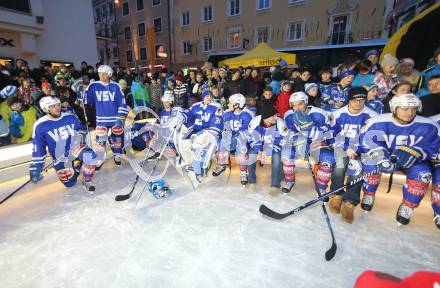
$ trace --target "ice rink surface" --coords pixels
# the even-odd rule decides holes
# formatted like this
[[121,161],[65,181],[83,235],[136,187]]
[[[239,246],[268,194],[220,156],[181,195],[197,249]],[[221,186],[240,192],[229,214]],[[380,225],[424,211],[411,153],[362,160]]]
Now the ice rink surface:
[[[66,190],[52,171],[38,184],[30,184],[0,206],[0,288],[35,287],[186,287],[352,287],[358,275],[368,269],[381,270],[403,278],[417,270],[440,271],[440,232],[432,222],[432,211],[428,194],[414,214],[410,226],[398,227],[394,218],[401,199],[401,185],[396,184],[390,194],[384,194],[386,183],[381,184],[373,211],[366,215],[358,207],[355,212],[355,221],[352,225],[342,222],[339,215],[330,214],[338,248],[335,258],[329,262],[325,261],[324,253],[332,244],[320,205],[316,205],[281,221],[272,220],[261,215],[257,210],[262,203],[281,212],[286,212],[317,196],[308,170],[297,169],[297,183],[291,193],[274,197],[268,194],[270,172],[269,167],[257,167],[258,188],[253,192],[241,187],[238,182],[238,171],[233,169],[230,181],[226,185],[227,173],[217,178],[210,177],[195,192],[186,178],[178,174],[174,168],[168,169],[165,178],[175,193],[171,198],[156,200],[147,192],[135,207],[135,202],[143,184],[140,180],[133,197],[123,202],[114,202],[115,195],[128,193],[136,176],[127,162],[117,170],[109,160],[93,179],[98,189],[93,196],[85,193],[79,185]],[[4,198],[22,182],[0,186],[0,199]]]

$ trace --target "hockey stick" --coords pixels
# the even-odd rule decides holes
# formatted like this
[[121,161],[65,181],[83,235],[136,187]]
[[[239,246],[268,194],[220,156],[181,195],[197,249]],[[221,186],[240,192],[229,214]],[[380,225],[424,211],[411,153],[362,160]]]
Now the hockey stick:
[[[325,259],[328,261],[332,260],[335,255],[337,248],[337,247],[334,234],[328,214],[324,202],[321,202],[321,206],[323,210],[324,217],[326,221],[328,228],[332,238],[332,244],[330,248],[326,251],[325,255]],[[322,195],[318,188],[314,172],[312,166],[310,162],[310,147],[311,146],[307,145],[306,150],[306,157],[309,169],[312,175],[313,181],[314,181],[315,189],[319,197],[323,196]]]
[[336,189],[323,194],[319,197],[309,201],[295,208],[288,212],[284,213],[280,213],[275,211],[264,205],[264,204],[260,206],[259,211],[266,216],[274,219],[281,220],[289,216],[297,213],[306,208],[311,206],[316,203],[323,200],[336,193],[346,188],[349,188],[363,180],[367,176],[370,174],[377,173],[377,170],[375,170],[365,175],[361,175],[353,179],[351,182]]
[[[30,179],[27,181],[15,190],[5,198],[1,201],[0,200],[0,205],[6,201],[11,197],[25,186],[30,182],[33,181]],[[53,160],[50,164],[46,165],[42,170],[42,172],[46,172],[48,170],[53,166],[56,161],[57,160]]]
[[145,188],[154,172],[160,159],[162,158],[163,154],[167,147],[175,131],[176,130],[173,130],[165,143],[160,153],[155,162],[151,172],[150,173],[145,181],[145,184],[143,188],[136,201],[136,205],[137,204],[141,197]]
[[[130,198],[135,188],[139,178],[140,178],[138,173],[135,180],[135,181],[129,193],[128,194],[116,195],[115,197],[115,201],[122,201],[126,200]],[[150,146],[149,145],[148,150],[146,154],[141,165],[141,169],[142,169],[144,165],[147,161],[147,156],[148,158],[149,153],[151,150]]]

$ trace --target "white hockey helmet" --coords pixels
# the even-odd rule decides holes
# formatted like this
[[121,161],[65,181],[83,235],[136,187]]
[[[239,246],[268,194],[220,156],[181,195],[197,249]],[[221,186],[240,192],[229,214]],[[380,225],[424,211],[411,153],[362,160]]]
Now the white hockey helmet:
[[289,99],[289,105],[291,106],[293,102],[300,101],[304,101],[307,106],[308,102],[308,97],[305,93],[301,91],[302,92],[296,92],[292,94],[291,95]]
[[419,97],[411,93],[409,94],[402,94],[394,96],[389,102],[391,112],[395,114],[397,107],[416,107],[418,112],[422,112],[422,103]]
[[246,101],[245,96],[239,93],[235,93],[237,94],[234,94],[229,97],[229,101],[234,104],[234,107],[237,103],[240,109],[243,109],[245,105]]
[[161,98],[161,101],[164,102],[169,102],[174,103],[174,95],[172,91],[167,90],[167,92],[166,90]]
[[53,105],[59,104],[61,103],[59,99],[59,98],[52,96],[47,96],[40,99],[39,104],[42,110],[46,113],[48,113],[49,109],[49,107]]
[[98,67],[98,73],[107,73],[109,76],[110,78],[113,74],[113,71],[111,67],[108,65],[102,65]]

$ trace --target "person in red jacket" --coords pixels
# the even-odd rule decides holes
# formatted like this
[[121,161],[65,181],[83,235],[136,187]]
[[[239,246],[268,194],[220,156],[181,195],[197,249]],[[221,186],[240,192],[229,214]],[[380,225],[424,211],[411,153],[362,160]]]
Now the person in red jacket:
[[285,113],[290,109],[289,103],[289,99],[292,93],[291,91],[292,85],[290,81],[284,80],[285,81],[281,81],[281,91],[277,98],[275,105],[275,109],[276,109],[280,117],[283,118]]

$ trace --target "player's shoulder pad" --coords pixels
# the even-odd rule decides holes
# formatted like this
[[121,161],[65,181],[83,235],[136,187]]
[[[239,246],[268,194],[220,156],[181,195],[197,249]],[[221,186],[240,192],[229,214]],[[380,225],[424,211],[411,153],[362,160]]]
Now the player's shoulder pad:
[[243,112],[248,114],[253,118],[255,115],[255,113],[246,107],[243,109]]
[[373,110],[366,106],[364,106],[364,112],[368,114],[369,114],[369,115],[371,118],[379,116],[379,114]]
[[369,119],[365,125],[364,124],[364,129],[366,130],[370,127],[375,124],[382,123],[388,123],[393,122],[393,120],[392,113],[385,113]]
[[288,111],[284,113],[284,117],[283,117],[286,122],[287,120],[287,119],[290,115],[294,115],[294,111],[290,109],[289,111],[288,109]]
[[224,115],[223,114],[223,108],[221,104],[216,102],[213,102],[209,104],[213,106],[217,109],[216,110],[215,115],[220,116]]
[[255,117],[250,121],[249,126],[249,131],[252,132],[260,125],[261,121],[261,115],[259,115]]
[[322,114],[327,117],[328,117],[329,113],[329,112],[321,108],[313,106],[309,106],[310,108],[310,113],[318,113]]

